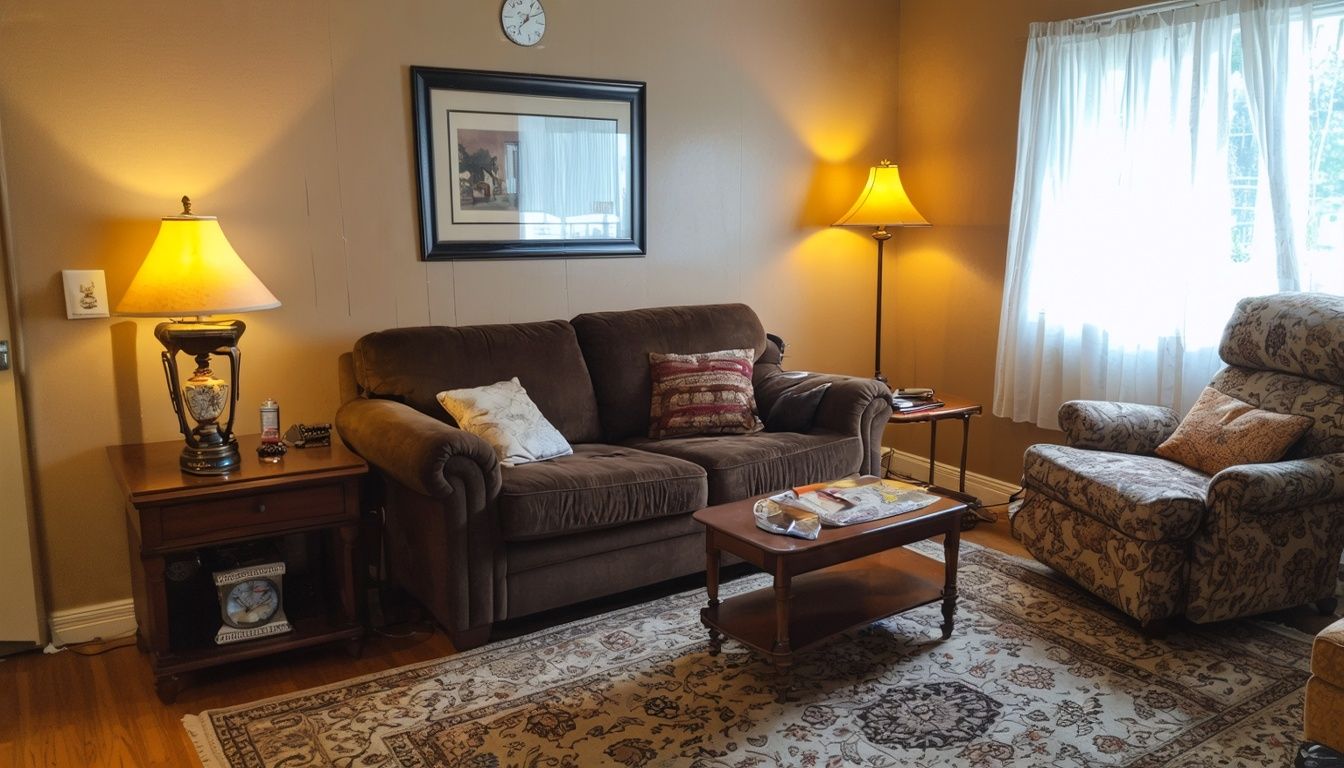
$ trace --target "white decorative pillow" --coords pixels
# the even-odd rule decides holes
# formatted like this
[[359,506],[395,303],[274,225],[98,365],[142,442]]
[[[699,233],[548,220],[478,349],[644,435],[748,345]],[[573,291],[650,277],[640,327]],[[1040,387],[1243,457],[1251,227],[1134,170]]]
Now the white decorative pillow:
[[463,430],[482,438],[492,446],[501,464],[511,466],[573,454],[573,450],[561,433],[547,420],[528,396],[515,376],[511,380],[480,387],[449,390],[438,393],[437,399]]

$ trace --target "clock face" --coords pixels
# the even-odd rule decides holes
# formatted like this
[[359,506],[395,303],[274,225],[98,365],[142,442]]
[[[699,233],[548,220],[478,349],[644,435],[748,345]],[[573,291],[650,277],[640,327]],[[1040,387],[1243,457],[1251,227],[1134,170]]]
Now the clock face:
[[505,0],[501,9],[501,23],[507,38],[518,45],[529,46],[537,44],[541,39],[545,31],[546,22],[545,13],[539,0]]
[[225,604],[224,611],[227,623],[237,628],[247,628],[264,624],[274,616],[280,607],[278,589],[276,583],[267,578],[258,578],[239,582],[230,589]]

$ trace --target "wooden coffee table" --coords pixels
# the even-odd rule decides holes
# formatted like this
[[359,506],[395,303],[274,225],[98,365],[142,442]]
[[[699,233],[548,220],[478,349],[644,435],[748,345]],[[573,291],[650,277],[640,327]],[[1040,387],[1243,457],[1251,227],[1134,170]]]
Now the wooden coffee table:
[[[701,612],[702,623],[709,629],[711,655],[719,653],[724,635],[767,655],[786,682],[795,653],[845,631],[926,604],[942,600],[942,638],[950,637],[957,598],[956,576],[962,513],[968,508],[964,502],[946,497],[923,509],[875,521],[839,528],[823,528],[817,539],[811,541],[768,532],[755,527],[753,504],[769,495],[708,507],[694,513],[694,519],[706,526],[708,604]],[[730,553],[773,575],[773,586],[719,601],[719,564],[723,552]],[[944,535],[944,564],[902,546],[940,534]]]

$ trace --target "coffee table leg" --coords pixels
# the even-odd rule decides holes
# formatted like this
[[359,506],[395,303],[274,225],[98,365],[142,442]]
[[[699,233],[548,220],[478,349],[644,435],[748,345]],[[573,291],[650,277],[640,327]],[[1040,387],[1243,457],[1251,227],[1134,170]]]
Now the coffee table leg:
[[[720,602],[718,595],[719,589],[720,552],[707,537],[707,558],[706,571],[708,602],[707,612],[714,612]],[[709,655],[717,655],[721,649],[723,637],[719,631],[712,626],[707,625],[709,636]]]
[[941,626],[943,639],[949,638],[952,634],[957,598],[957,575],[961,518],[967,512],[963,511],[952,520],[951,525],[945,533],[944,544],[945,566],[945,583],[942,593],[943,598],[942,611],[944,622]]
[[791,579],[782,562],[777,560],[774,575],[774,585],[776,612],[776,632],[772,655],[777,677],[777,700],[782,703],[787,701],[792,688],[792,654],[789,636],[791,585]]

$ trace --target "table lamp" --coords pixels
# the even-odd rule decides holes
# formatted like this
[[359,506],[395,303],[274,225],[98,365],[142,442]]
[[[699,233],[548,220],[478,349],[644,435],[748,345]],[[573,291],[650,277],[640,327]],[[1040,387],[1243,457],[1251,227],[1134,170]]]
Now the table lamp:
[[928,221],[916,210],[902,186],[897,167],[885,159],[876,166],[872,166],[865,186],[848,212],[835,222],[833,226],[862,226],[875,227],[872,237],[877,241],[877,282],[874,378],[886,384],[888,380],[881,371],[881,342],[883,275],[883,244],[893,235],[885,229],[889,226],[907,227],[930,226]]
[[[119,315],[176,318],[156,325],[155,336],[163,345],[162,362],[170,396],[186,444],[179,460],[182,471],[199,475],[226,475],[239,465],[240,459],[233,428],[239,384],[240,354],[237,344],[246,327],[240,320],[212,320],[212,314],[249,312],[280,307],[280,302],[244,263],[225,237],[216,217],[193,215],[189,198],[182,197],[183,213],[163,218],[156,239],[115,311]],[[226,355],[230,362],[230,382],[215,377],[210,367],[210,355]],[[180,381],[176,357],[180,351],[195,358],[196,370],[186,381]],[[222,426],[219,422],[227,405],[228,419]],[[188,428],[187,413],[197,424]]]

